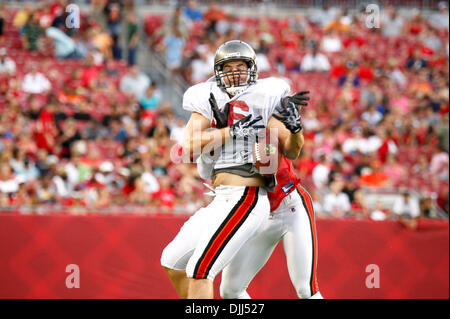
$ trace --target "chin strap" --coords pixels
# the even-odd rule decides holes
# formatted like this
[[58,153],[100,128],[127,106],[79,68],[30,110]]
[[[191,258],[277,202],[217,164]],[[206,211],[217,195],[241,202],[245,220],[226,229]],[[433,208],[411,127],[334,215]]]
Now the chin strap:
[[244,85],[246,86],[230,87],[229,87],[225,89],[230,95],[234,96],[242,92],[247,89],[249,85]]

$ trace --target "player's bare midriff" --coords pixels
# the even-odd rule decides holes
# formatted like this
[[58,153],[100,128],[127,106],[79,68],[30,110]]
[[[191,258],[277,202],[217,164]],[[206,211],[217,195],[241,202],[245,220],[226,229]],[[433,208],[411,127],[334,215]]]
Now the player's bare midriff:
[[220,185],[241,186],[264,186],[264,180],[262,176],[248,177],[244,177],[234,174],[225,172],[221,172],[221,173],[216,174],[213,179],[213,187],[216,187]]

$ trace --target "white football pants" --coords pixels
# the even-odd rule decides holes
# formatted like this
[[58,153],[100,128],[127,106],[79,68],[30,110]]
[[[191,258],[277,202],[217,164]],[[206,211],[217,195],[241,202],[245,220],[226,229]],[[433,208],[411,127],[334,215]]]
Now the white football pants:
[[223,271],[220,289],[221,297],[227,299],[246,299],[250,298],[246,291],[249,284],[254,277],[265,264],[280,240],[282,239],[290,278],[299,298],[321,297],[317,282],[317,245],[315,219],[311,198],[304,188],[298,185],[297,190],[292,192],[285,198],[277,209],[271,213],[268,221],[265,225],[264,230],[243,246],[230,263]]

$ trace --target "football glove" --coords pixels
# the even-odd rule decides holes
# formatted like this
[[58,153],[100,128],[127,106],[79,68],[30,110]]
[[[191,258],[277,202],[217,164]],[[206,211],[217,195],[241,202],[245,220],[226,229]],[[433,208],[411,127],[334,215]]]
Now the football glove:
[[211,92],[210,95],[209,101],[213,114],[215,121],[215,127],[219,129],[223,128],[228,126],[228,118],[230,105],[228,102],[225,106],[223,111],[220,111],[214,96]]
[[289,102],[291,102],[298,106],[307,106],[307,101],[311,100],[310,99],[308,96],[304,96],[310,93],[308,92],[310,91],[301,91],[291,96],[285,97],[282,101],[282,106],[284,106]]
[[259,129],[265,128],[265,126],[261,124],[259,125],[255,125],[258,121],[262,120],[262,116],[260,115],[253,120],[251,114],[239,120],[239,121],[234,124],[230,126],[230,136],[234,139],[256,139]]
[[273,114],[273,118],[274,117],[283,123],[288,130],[293,134],[300,132],[303,128],[301,121],[301,116],[296,105],[292,102],[288,101],[284,106],[279,113],[279,115],[275,114]]

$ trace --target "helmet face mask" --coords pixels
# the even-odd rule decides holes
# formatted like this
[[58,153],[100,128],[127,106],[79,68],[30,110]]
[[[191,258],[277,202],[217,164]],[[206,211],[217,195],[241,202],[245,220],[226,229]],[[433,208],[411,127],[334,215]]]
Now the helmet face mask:
[[[250,85],[256,82],[257,76],[256,60],[256,55],[254,51],[247,43],[237,40],[229,41],[221,45],[216,52],[214,63],[214,69],[217,85],[228,92],[229,94],[233,96],[244,91]],[[247,68],[238,67],[237,70],[226,68],[224,71],[224,65],[232,61],[242,61],[246,63]]]

